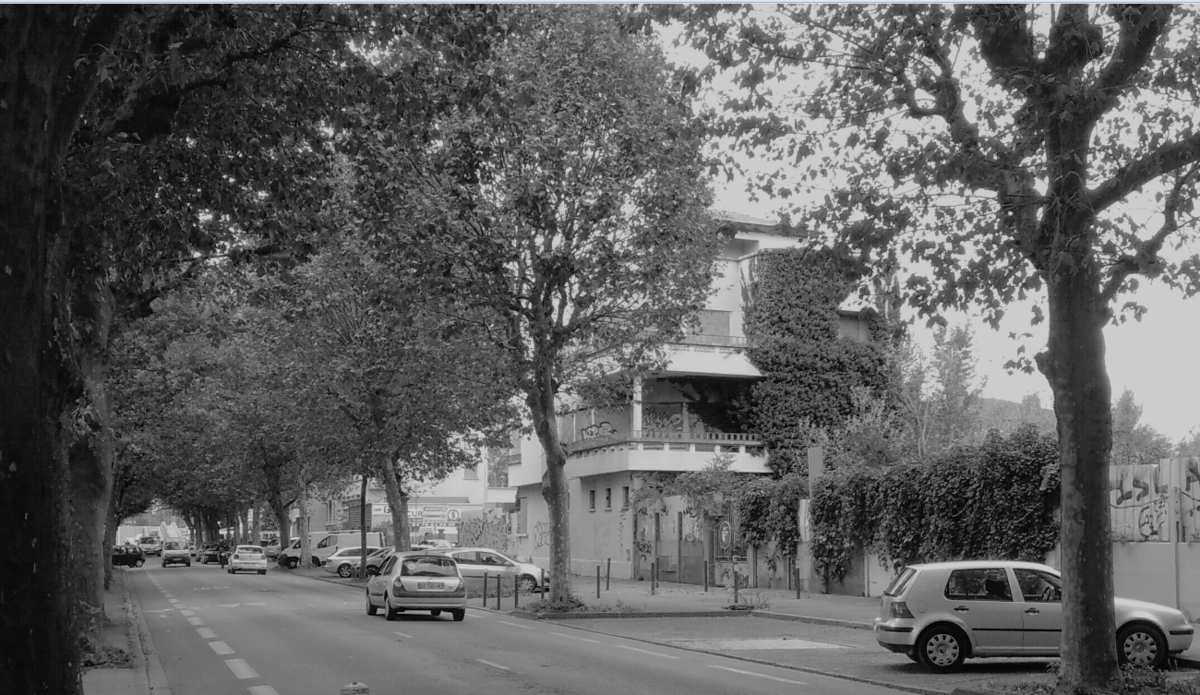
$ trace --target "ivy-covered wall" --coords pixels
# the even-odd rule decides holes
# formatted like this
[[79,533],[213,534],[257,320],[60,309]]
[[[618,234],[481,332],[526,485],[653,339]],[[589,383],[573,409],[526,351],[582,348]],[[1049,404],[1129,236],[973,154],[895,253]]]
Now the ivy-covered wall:
[[[790,471],[806,472],[804,451],[809,442],[803,440],[797,424],[804,420],[820,428],[840,425],[853,410],[852,394],[855,387],[864,387],[881,396],[887,389],[888,377],[885,340],[864,343],[838,336],[838,307],[854,290],[865,273],[861,264],[827,250],[789,249],[767,251],[759,256],[745,326],[749,345],[748,356],[765,377],[752,387],[749,399],[743,404],[755,431],[759,432],[770,454],[770,465],[778,477]],[[873,326],[872,335],[884,337],[882,326]]]
[[1057,440],[1028,426],[1008,436],[993,434],[978,448],[963,448],[928,464],[897,465],[882,469],[859,468],[829,472],[816,483],[811,501],[812,553],[815,571],[829,580],[844,579],[853,553],[867,549],[895,568],[912,562],[972,558],[1021,559],[1042,561],[1058,542],[1059,478]]

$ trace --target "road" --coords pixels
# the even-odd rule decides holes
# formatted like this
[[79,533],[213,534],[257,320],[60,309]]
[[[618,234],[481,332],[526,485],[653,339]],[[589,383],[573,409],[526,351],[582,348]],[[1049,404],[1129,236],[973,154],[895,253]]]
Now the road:
[[446,693],[610,695],[614,692],[702,695],[788,693],[842,695],[878,695],[901,692],[889,688],[580,629],[567,622],[528,621],[472,607],[463,623],[453,622],[448,616],[404,615],[396,622],[365,615],[363,595],[357,590],[279,571],[231,576],[214,566],[162,568],[152,565],[128,573],[126,582],[145,619],[152,644],[173,695],[245,694],[254,695],[333,695],[353,680],[367,684],[372,695]]

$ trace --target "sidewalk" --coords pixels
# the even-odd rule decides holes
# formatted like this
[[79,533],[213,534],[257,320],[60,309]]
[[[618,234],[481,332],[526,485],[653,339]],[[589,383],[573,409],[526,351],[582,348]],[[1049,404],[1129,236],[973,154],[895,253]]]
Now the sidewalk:
[[120,650],[130,657],[125,664],[113,664],[84,670],[81,675],[83,695],[140,695],[149,693],[145,650],[141,641],[135,613],[124,584],[125,570],[114,568],[111,586],[104,594],[104,625],[101,632],[101,645],[111,650]]

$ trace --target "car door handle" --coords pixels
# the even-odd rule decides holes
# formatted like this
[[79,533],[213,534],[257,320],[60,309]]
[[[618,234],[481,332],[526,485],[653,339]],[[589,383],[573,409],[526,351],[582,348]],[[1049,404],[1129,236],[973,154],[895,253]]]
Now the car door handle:
[[969,608],[968,607],[963,605],[960,605],[953,608],[954,612],[969,612]]
[[1029,608],[1024,611],[1026,614],[1030,614],[1035,615],[1040,613],[1039,609],[1032,607],[1030,608]]

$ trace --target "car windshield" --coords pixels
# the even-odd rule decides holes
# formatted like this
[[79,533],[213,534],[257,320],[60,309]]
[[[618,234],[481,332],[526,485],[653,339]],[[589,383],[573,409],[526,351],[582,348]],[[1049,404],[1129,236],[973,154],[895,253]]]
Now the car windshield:
[[176,541],[169,541],[164,544],[164,549],[171,550],[177,550],[183,548],[183,543]]
[[452,577],[457,576],[456,566],[452,558],[441,556],[418,556],[405,558],[401,564],[401,576],[419,576]]

